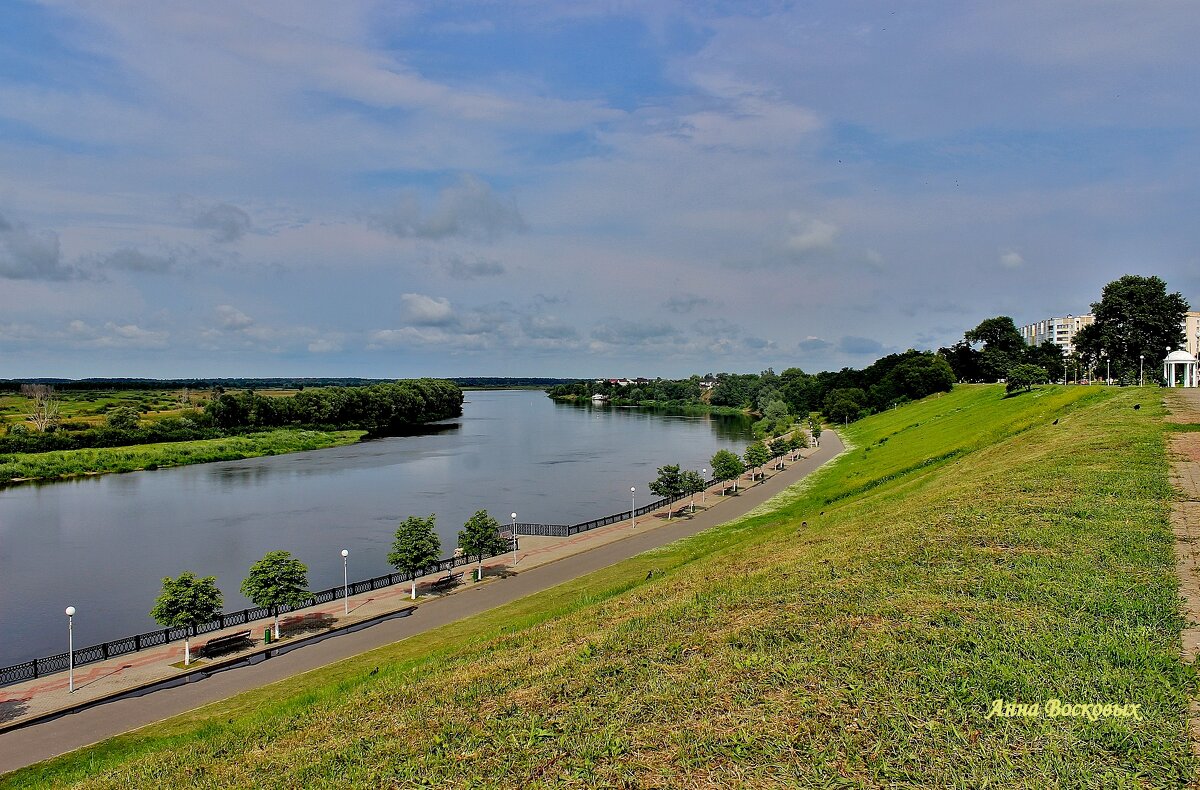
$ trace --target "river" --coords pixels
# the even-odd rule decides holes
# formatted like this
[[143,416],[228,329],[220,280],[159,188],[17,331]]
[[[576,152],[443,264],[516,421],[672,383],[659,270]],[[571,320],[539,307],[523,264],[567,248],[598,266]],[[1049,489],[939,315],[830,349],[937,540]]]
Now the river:
[[452,553],[458,529],[475,510],[486,509],[503,524],[515,510],[521,522],[574,523],[630,508],[629,486],[636,486],[639,506],[653,499],[646,486],[661,465],[674,462],[699,471],[719,448],[741,451],[749,439],[749,420],[735,417],[678,417],[641,410],[556,404],[540,391],[470,391],[462,415],[422,435],[373,440],[349,446],[279,456],[18,486],[0,490],[0,667],[66,650],[65,606],[75,605],[75,645],[79,647],[158,628],[147,614],[161,588],[161,577],[187,571],[216,576],[229,611],[249,605],[237,590],[250,565],[269,550],[286,549],[308,564],[311,590],[324,589],[342,583],[342,549],[348,549],[351,581],[388,573],[386,557],[397,523],[406,516],[435,514],[445,557]]

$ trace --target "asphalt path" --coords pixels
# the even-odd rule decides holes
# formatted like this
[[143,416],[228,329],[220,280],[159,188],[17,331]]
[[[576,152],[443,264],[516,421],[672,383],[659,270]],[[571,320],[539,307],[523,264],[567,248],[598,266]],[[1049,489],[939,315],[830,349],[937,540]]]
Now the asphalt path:
[[836,433],[823,432],[821,446],[813,455],[797,462],[764,483],[743,490],[737,498],[697,514],[694,518],[675,521],[520,573],[421,604],[413,615],[390,620],[360,631],[338,635],[257,664],[221,672],[182,686],[156,691],[144,696],[114,701],[0,735],[0,773],[6,773],[241,693],[295,676],[523,598],[728,521],[750,511],[841,452],[843,446]]

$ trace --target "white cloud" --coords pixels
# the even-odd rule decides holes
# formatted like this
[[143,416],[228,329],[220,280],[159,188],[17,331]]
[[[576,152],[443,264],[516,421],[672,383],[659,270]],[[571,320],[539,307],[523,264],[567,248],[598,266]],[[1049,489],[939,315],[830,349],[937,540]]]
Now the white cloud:
[[1002,250],[999,259],[1001,265],[1006,268],[1013,269],[1021,267],[1025,262],[1023,256],[1018,252],[1014,250]]
[[414,325],[427,326],[442,326],[453,323],[455,319],[453,310],[448,299],[439,297],[437,298],[415,293],[406,293],[401,295],[402,316],[405,321]]
[[222,304],[215,308],[221,328],[226,330],[235,331],[245,330],[255,324],[255,320],[233,306],[226,304]]
[[833,247],[839,232],[838,227],[832,223],[814,217],[810,217],[797,212],[792,212],[789,216],[790,231],[785,244],[787,249],[793,252],[802,254],[818,250],[826,250]]

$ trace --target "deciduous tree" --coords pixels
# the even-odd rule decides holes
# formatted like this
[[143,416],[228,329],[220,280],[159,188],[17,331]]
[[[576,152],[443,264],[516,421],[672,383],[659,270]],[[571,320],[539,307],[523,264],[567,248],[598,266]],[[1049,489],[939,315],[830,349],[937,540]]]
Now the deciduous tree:
[[185,642],[185,666],[190,665],[190,639],[194,634],[196,626],[214,619],[220,614],[223,604],[223,596],[216,584],[216,576],[200,577],[189,571],[176,578],[164,577],[162,581],[162,590],[149,614],[158,623],[168,628],[186,627]]
[[723,482],[734,481],[734,492],[738,491],[737,480],[745,470],[745,466],[739,456],[728,450],[723,449],[714,454],[710,461],[714,479]]
[[269,551],[249,569],[249,574],[241,585],[241,592],[257,606],[269,608],[274,621],[274,637],[279,640],[279,609],[284,606],[291,607],[299,606],[309,598],[307,574],[307,566],[285,550]]
[[436,515],[432,514],[426,518],[410,516],[400,523],[395,533],[392,548],[387,557],[388,563],[398,570],[413,575],[410,597],[416,599],[417,576],[439,563],[441,550],[440,541],[435,528]]
[[481,574],[484,556],[493,556],[502,552],[507,548],[507,543],[500,535],[499,523],[485,510],[480,510],[470,517],[458,534],[458,545],[466,555],[477,555]]

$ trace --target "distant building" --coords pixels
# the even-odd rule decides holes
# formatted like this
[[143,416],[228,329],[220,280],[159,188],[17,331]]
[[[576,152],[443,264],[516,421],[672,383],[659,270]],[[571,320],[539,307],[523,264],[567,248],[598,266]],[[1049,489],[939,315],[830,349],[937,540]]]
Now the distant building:
[[[1060,318],[1051,318],[1021,327],[1020,332],[1028,345],[1039,345],[1048,340],[1061,347],[1066,355],[1074,351],[1074,336],[1083,327],[1094,323],[1094,315],[1087,314],[1079,316],[1068,315]],[[1185,337],[1185,351],[1194,357],[1200,357],[1200,311],[1189,311],[1185,315],[1182,325]]]
[[1074,352],[1074,338],[1076,333],[1085,326],[1094,323],[1094,316],[1090,314],[1076,316],[1069,314],[1067,316],[1050,318],[1021,327],[1020,332],[1026,343],[1031,346],[1037,346],[1049,341],[1060,347],[1066,355]]
[[1185,344],[1186,351],[1194,357],[1200,357],[1200,312],[1196,311],[1190,311],[1185,314],[1184,322]]

